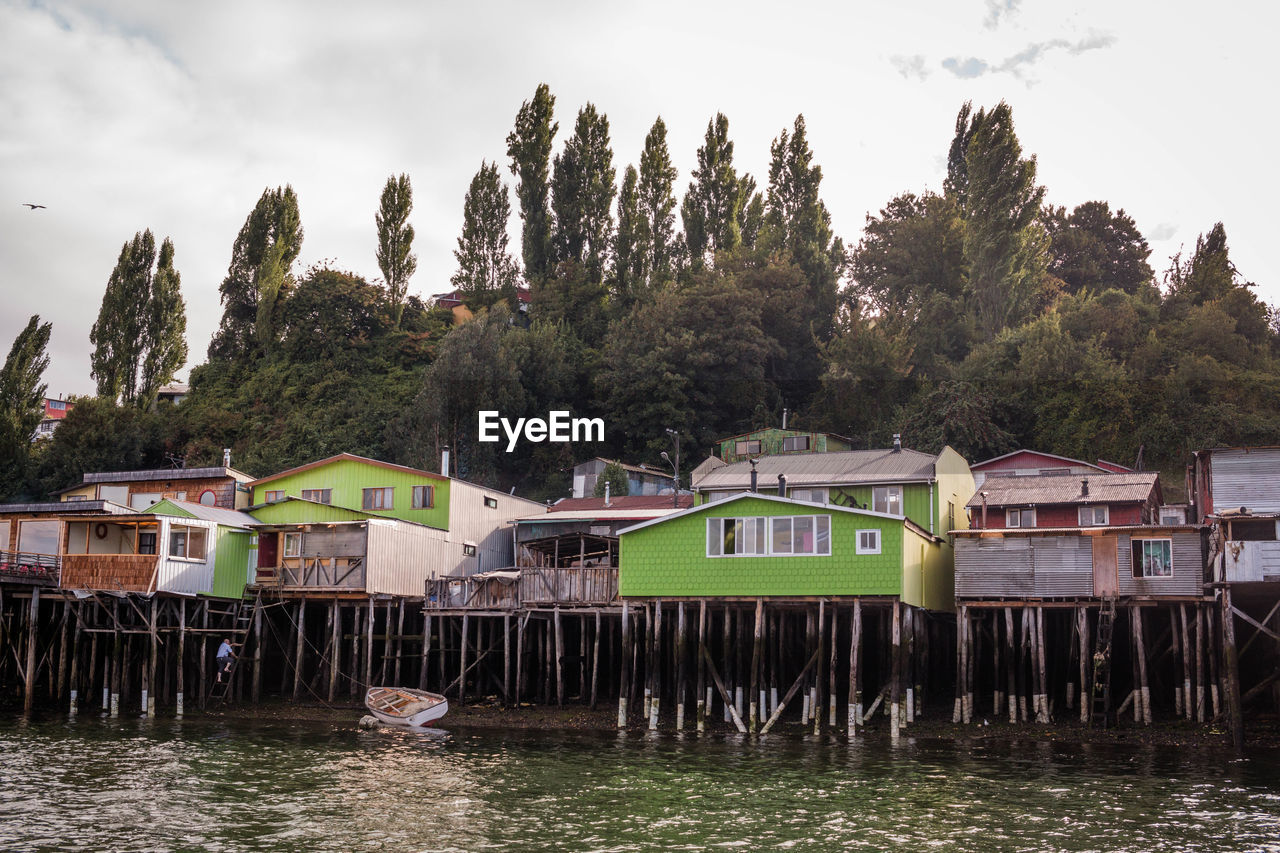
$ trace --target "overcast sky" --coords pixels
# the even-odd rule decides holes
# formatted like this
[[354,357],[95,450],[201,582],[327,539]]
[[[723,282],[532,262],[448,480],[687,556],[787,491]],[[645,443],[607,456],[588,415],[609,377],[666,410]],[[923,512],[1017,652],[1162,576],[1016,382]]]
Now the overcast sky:
[[[766,186],[769,142],[803,112],[836,233],[856,244],[865,218],[899,192],[940,189],[957,110],[966,99],[981,107],[1008,100],[1025,153],[1035,154],[1050,203],[1069,206],[1099,198],[1127,211],[1150,242],[1156,271],[1219,219],[1225,223],[1234,262],[1268,303],[1280,299],[1272,226],[1263,216],[1277,190],[1275,135],[1273,27],[1263,25],[1252,4],[1057,2],[990,0],[802,3],[590,2],[421,3],[217,2],[0,2],[0,357],[33,312],[53,322],[49,395],[92,393],[88,336],[121,245],[142,228],[173,240],[186,303],[191,364],[201,363],[221,315],[218,292],[236,235],[264,188],[291,183],[299,197],[305,240],[297,271],[321,261],[376,279],[374,211],[387,176],[405,171],[414,185],[417,271],[409,290],[427,296],[448,291],[466,187],[483,160],[499,160],[511,186],[504,143],[521,103],[544,81],[556,97],[559,148],[588,100],[608,115],[617,172],[636,162],[653,118],[664,117],[682,196],[708,121],[718,110],[729,116],[737,166]],[[518,220],[512,220],[512,251],[519,257]]]

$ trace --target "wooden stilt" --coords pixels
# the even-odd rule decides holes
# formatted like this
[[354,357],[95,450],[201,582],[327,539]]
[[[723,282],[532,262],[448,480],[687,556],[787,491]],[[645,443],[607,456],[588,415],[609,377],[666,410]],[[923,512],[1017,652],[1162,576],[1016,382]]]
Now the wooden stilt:
[[[365,646],[363,654],[363,676],[362,690],[367,690],[372,684],[373,647],[375,622],[376,615],[374,598],[370,596],[368,603],[368,609],[365,628]],[[300,623],[300,629],[305,629],[305,623]],[[465,677],[463,681],[465,687]]]
[[394,647],[393,683],[398,686],[401,682],[401,672],[403,645],[405,610],[405,600],[401,599],[397,601],[397,626]]
[[[112,718],[118,717],[119,713],[122,680],[123,652],[123,635],[117,630],[114,635],[114,643],[111,675],[112,679],[112,686],[110,700],[110,714]],[[118,599],[113,602],[114,618],[113,623],[119,625],[119,603]]]
[[854,598],[850,619],[851,627],[847,721],[847,733],[850,738],[856,737],[856,730],[861,714],[861,701],[859,660],[861,652],[861,606],[860,599]]
[[26,662],[24,672],[24,716],[29,714],[33,711],[36,680],[37,659],[36,654],[37,648],[40,601],[40,587],[32,587],[27,626],[26,653]]
[[[69,712],[73,717],[78,713],[79,697],[79,663],[82,627],[77,618],[70,654],[69,695]],[[179,703],[177,716],[181,717],[181,707]],[[179,678],[181,674],[181,665],[179,665]]]
[[699,604],[698,633],[697,639],[695,696],[697,721],[696,725],[698,733],[704,733],[708,711],[708,702],[704,692],[706,688],[704,657],[707,653],[706,645],[707,629],[707,604],[705,599],[700,599]]
[[645,604],[644,609],[645,629],[643,655],[644,689],[642,711],[642,720],[646,725],[650,721],[653,687],[653,672],[652,663],[654,639],[653,634],[653,618],[650,604]]
[[1076,615],[1078,629],[1080,705],[1080,723],[1087,725],[1090,719],[1093,691],[1090,679],[1090,664],[1087,609],[1083,606],[1079,606]]
[[206,707],[209,687],[209,681],[207,677],[207,646],[208,612],[208,600],[206,599],[199,606],[202,631],[200,637],[198,665],[199,687],[198,694],[199,706],[202,710]]
[[1203,609],[1198,603],[1195,608],[1195,683],[1194,689],[1195,705],[1195,720],[1200,723],[1205,722],[1204,670],[1204,637],[1202,611]]
[[1031,719],[1028,704],[1028,695],[1031,691],[1030,678],[1028,671],[1028,664],[1032,648],[1031,641],[1031,628],[1030,609],[1024,606],[1020,611],[1021,623],[1021,639],[1017,648],[1018,668],[1018,707],[1020,720],[1028,723]]
[[651,660],[651,665],[653,669],[649,724],[649,730],[657,730],[660,710],[661,680],[662,615],[663,611],[662,601],[659,599],[654,602],[654,626],[653,630],[654,642]]
[[704,650],[704,660],[715,685],[718,690],[725,705],[729,710],[732,721],[739,732],[746,735],[747,729],[736,709],[730,696],[709,654]]
[[953,708],[953,724],[961,724],[964,720],[965,695],[967,667],[966,662],[966,645],[965,606],[961,605],[957,608],[956,621],[956,643],[957,647],[956,662],[956,692]]
[[1239,666],[1234,627],[1234,616],[1231,603],[1231,587],[1225,584],[1220,591],[1220,617],[1222,625],[1223,658],[1226,681],[1226,702],[1233,743],[1238,754],[1242,753],[1244,746],[1244,736],[1239,675]]
[[1018,721],[1017,682],[1017,668],[1016,653],[1017,639],[1012,607],[1004,607],[1004,615],[1006,646],[1006,680],[1007,686],[1006,699],[1009,721],[1015,725]]
[[517,617],[516,656],[515,698],[515,705],[518,707],[524,694],[527,681],[527,670],[525,666],[525,634],[530,616],[527,611]]
[[[255,705],[260,703],[264,645],[263,622],[263,614],[261,606],[255,602],[253,617],[255,644],[253,663],[251,691],[251,700]],[[332,612],[329,617],[332,619]]]
[[[731,609],[726,605],[723,614],[722,649],[721,653],[726,667],[726,675],[729,671],[732,657],[732,634]],[[723,710],[723,722],[730,722],[732,717],[730,709],[727,705]],[[728,704],[732,704],[731,698]]]
[[296,642],[294,652],[293,680],[292,691],[292,701],[297,702],[301,696],[302,679],[306,634],[305,625],[307,600],[303,598],[299,602],[296,612],[297,623],[296,628]]
[[431,613],[424,613],[424,623],[422,639],[422,651],[419,670],[419,690],[426,690],[429,670],[433,617]]
[[1152,722],[1150,706],[1150,692],[1148,678],[1142,609],[1136,605],[1133,609],[1133,617],[1139,675],[1139,689],[1142,707],[1142,723],[1149,726]]
[[838,609],[834,604],[830,610],[830,641],[828,645],[828,658],[827,671],[828,675],[827,696],[827,726],[833,730],[836,725],[837,684],[837,639],[839,632]]
[[1038,703],[1040,707],[1038,722],[1048,724],[1051,720],[1047,680],[1046,655],[1046,644],[1044,620],[1044,608],[1037,606],[1035,610],[1036,654],[1036,664],[1038,672],[1039,691]]
[[825,688],[825,670],[827,662],[825,653],[826,639],[825,601],[820,598],[817,616],[817,643],[818,659],[815,673],[813,695],[813,701],[810,709],[813,716],[813,731],[815,735],[821,733],[824,716],[822,712],[823,700],[823,695]]
[[901,716],[900,711],[902,666],[901,643],[901,603],[896,597],[892,603],[892,673],[890,703],[890,732],[891,740],[897,740],[900,735]]
[[1218,619],[1212,608],[1205,607],[1205,612],[1207,629],[1206,633],[1208,649],[1207,655],[1210,680],[1210,691],[1212,719],[1218,719],[1221,713],[1220,702],[1220,683],[1219,667],[1220,645],[1217,641],[1220,636],[1215,624]]
[[632,649],[632,642],[631,619],[629,611],[629,603],[624,599],[622,604],[621,629],[621,638],[622,650],[620,672],[620,682],[617,725],[619,729],[625,729],[627,724],[630,684]]
[[459,659],[458,695],[458,703],[460,707],[465,704],[468,649],[468,642],[470,623],[470,614],[465,612],[462,617]]
[[594,617],[594,628],[592,644],[592,659],[590,701],[589,707],[594,710],[597,704],[599,676],[601,668],[600,664],[602,621],[601,611],[596,610]]
[[69,618],[69,605],[64,598],[61,603],[59,654],[57,670],[56,686],[50,698],[56,701],[63,699],[66,682],[68,659],[68,647],[70,631]]
[[157,611],[158,599],[152,596],[148,612],[148,627],[150,644],[146,677],[147,692],[143,699],[143,713],[150,718],[154,718],[156,714],[156,680],[159,657],[159,640],[157,626]]
[[903,661],[903,669],[905,676],[904,718],[903,723],[908,724],[913,723],[915,718],[915,673],[914,669],[915,635],[914,608],[908,605],[903,605],[903,643],[905,647],[902,653]]
[[994,612],[992,617],[993,687],[993,694],[992,698],[993,704],[992,712],[993,718],[998,718],[1002,713],[1004,706],[1004,683],[1002,679],[1001,660],[1002,645],[1000,641],[1000,625],[999,612]]
[[683,601],[677,603],[676,654],[676,731],[684,731],[686,696],[687,692],[685,659],[687,654],[687,633],[685,605]]
[[506,611],[503,616],[503,703],[508,707],[512,705],[511,688],[511,613]]
[[563,667],[564,653],[564,640],[563,629],[560,614],[560,608],[556,606],[553,612],[555,651],[555,677],[557,706],[564,707],[565,691]]
[[754,733],[758,731],[761,722],[760,689],[760,680],[759,676],[763,650],[763,639],[764,607],[763,598],[757,597],[753,627],[752,657],[749,676],[748,731]]

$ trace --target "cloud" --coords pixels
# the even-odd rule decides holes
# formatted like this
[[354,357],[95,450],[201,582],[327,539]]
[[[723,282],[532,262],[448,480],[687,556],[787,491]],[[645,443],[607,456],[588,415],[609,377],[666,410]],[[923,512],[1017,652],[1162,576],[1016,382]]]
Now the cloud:
[[930,72],[926,65],[926,56],[918,54],[911,56],[894,55],[889,61],[904,78],[914,77],[921,80],[926,79]]
[[990,70],[988,65],[985,61],[972,57],[962,60],[957,57],[948,57],[942,61],[942,67],[951,72],[956,76],[965,79],[975,78],[981,76]]
[[1148,235],[1150,239],[1158,241],[1165,241],[1171,239],[1177,233],[1178,229],[1177,225],[1170,223],[1161,223],[1150,231]]
[[1014,14],[1022,0],[986,0],[987,14],[983,24],[989,29],[993,29],[997,27],[1002,16]]
[[992,65],[981,59],[974,57],[965,58],[949,57],[942,61],[942,67],[963,79],[975,78],[986,73],[1007,73],[1019,78],[1024,78],[1028,70],[1052,51],[1063,51],[1074,56],[1090,51],[1109,47],[1117,41],[1114,36],[1104,33],[1092,33],[1085,38],[1074,42],[1064,39],[1055,39],[1030,44],[998,64]]

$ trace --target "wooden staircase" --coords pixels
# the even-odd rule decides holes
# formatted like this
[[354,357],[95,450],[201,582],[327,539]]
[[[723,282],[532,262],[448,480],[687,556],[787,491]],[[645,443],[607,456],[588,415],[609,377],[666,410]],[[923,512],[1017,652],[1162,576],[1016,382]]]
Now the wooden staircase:
[[231,616],[231,625],[227,630],[227,635],[231,640],[231,645],[235,653],[230,670],[222,681],[215,680],[208,695],[208,702],[225,703],[229,697],[233,678],[240,662],[242,653],[253,625],[255,615],[262,606],[262,592],[260,588],[252,601],[241,600],[233,603],[229,610],[209,610],[210,614]]
[[1096,630],[1093,660],[1093,682],[1090,719],[1090,724],[1100,721],[1103,728],[1108,728],[1111,710],[1111,657],[1113,628],[1116,614],[1116,600],[1112,596],[1102,599]]

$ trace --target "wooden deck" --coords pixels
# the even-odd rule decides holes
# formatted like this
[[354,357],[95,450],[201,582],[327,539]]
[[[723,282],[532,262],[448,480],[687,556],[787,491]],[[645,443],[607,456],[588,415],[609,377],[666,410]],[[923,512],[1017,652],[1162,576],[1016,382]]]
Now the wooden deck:
[[618,569],[613,567],[560,568],[542,567],[524,567],[519,569],[464,577],[444,577],[426,581],[426,608],[430,610],[513,610],[561,606],[566,607],[596,607],[621,605],[618,593]]
[[61,558],[55,555],[38,554],[4,551],[0,551],[0,581],[46,586],[57,586],[60,578]]

